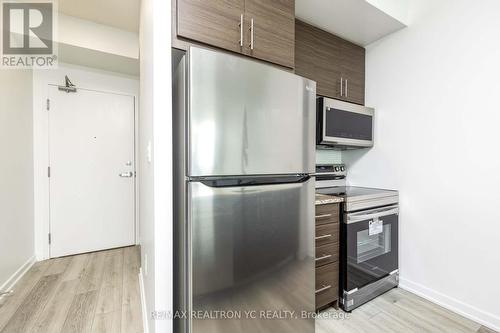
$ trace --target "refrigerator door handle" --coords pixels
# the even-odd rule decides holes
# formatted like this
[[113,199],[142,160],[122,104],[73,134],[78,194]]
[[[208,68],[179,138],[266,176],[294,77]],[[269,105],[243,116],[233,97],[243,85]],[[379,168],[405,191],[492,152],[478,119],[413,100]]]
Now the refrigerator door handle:
[[191,181],[197,181],[209,187],[219,188],[236,187],[271,185],[285,184],[302,183],[308,181],[311,177],[311,175],[305,174],[297,174],[299,175],[267,176],[251,176],[229,177],[195,177],[188,179]]

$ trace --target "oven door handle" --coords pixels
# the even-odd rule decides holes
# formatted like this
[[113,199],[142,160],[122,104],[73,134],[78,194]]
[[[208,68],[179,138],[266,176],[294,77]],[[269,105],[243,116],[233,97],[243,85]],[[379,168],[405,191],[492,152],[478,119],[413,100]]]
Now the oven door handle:
[[392,206],[384,209],[370,210],[372,211],[366,212],[362,212],[347,214],[347,219],[346,223],[348,224],[353,223],[364,221],[381,217],[396,214],[400,213],[399,212],[399,207],[397,206]]

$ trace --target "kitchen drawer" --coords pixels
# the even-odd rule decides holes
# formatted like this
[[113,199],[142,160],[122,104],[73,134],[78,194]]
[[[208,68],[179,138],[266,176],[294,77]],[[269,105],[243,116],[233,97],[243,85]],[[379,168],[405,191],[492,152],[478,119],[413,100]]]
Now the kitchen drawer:
[[338,300],[338,292],[339,268],[338,263],[333,263],[316,268],[316,309],[323,307]]
[[315,215],[316,225],[326,224],[331,223],[338,223],[339,221],[339,205],[340,204],[336,203],[334,204],[316,205],[315,208]]
[[328,244],[320,246],[316,246],[316,250],[315,254],[316,258],[316,267],[317,267],[331,263],[336,262],[338,262],[339,258],[339,244],[338,242],[336,243]]
[[316,246],[321,246],[326,244],[337,243],[339,240],[339,223],[328,223],[330,224],[317,225],[315,235],[315,242]]

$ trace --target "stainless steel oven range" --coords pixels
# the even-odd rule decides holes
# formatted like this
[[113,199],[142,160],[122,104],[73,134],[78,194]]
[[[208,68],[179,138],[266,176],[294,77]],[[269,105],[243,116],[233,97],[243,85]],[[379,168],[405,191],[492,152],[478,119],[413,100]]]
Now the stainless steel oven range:
[[318,165],[316,172],[316,193],[344,196],[345,200],[343,204],[340,243],[340,296],[341,304],[344,310],[350,311],[398,285],[398,218],[399,212],[397,191],[358,187],[346,186],[346,170],[344,165]]

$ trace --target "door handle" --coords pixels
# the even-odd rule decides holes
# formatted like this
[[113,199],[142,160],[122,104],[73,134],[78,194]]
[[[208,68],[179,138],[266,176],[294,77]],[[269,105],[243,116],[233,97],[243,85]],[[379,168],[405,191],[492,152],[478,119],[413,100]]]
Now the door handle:
[[250,45],[249,45],[251,50],[255,49],[254,48],[254,18],[251,19],[251,24],[249,29],[251,34],[250,39]]
[[348,81],[346,78],[345,83],[345,97],[348,97]]
[[340,86],[340,97],[343,97],[343,77],[341,77]]
[[240,47],[243,47],[243,24],[244,26],[243,21],[243,14],[241,14],[240,17],[240,21],[239,25],[240,29],[240,38],[239,43]]
[[119,177],[127,178],[129,178],[133,177],[134,173],[132,172],[126,172],[125,173],[121,173],[120,172]]
[[347,219],[346,224],[354,223],[369,220],[399,213],[399,207],[397,206],[392,206],[382,209],[376,209],[363,213],[364,212],[358,213],[352,213],[347,215]]

